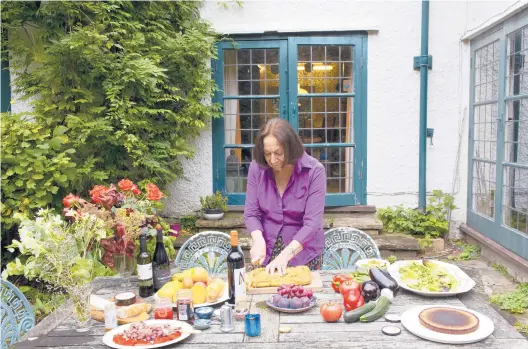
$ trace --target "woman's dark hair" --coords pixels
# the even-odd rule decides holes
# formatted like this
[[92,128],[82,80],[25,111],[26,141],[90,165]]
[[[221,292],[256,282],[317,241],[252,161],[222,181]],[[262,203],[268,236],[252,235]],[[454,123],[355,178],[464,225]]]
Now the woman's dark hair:
[[264,125],[262,125],[255,139],[255,146],[253,152],[253,158],[260,166],[267,166],[267,164],[264,153],[264,147],[263,142],[264,138],[270,135],[274,136],[282,146],[284,149],[285,163],[290,164],[295,164],[298,159],[304,154],[304,148],[299,137],[291,125],[284,119],[276,117],[268,120]]

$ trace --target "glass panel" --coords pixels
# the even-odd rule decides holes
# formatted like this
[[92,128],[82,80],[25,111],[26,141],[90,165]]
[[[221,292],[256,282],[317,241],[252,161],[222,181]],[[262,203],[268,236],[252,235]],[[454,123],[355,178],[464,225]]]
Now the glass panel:
[[319,97],[315,98],[307,97],[298,97],[299,113],[299,135],[304,143],[348,143],[353,142],[353,105],[354,99],[350,97],[346,98],[330,97]]
[[508,96],[523,94],[528,94],[528,67],[526,67],[526,56],[528,52],[528,44],[527,40],[528,30],[527,26],[508,35],[507,44],[507,92]]
[[[257,133],[261,126],[269,119],[278,116],[278,109],[279,99],[226,99],[224,102],[224,118],[225,144],[253,144]],[[226,156],[230,155],[229,152]]]
[[497,101],[498,97],[499,67],[499,42],[497,41],[483,47],[475,52],[475,84],[474,88],[475,98],[475,103],[479,103],[493,101]]
[[298,81],[298,94],[309,93],[348,93],[353,92],[353,75],[352,46],[337,46],[298,46],[298,63],[297,67]]
[[495,173],[497,165],[474,160],[473,175],[472,179],[473,183],[472,191],[473,197],[473,205],[472,210],[483,215],[493,218],[494,216],[494,203],[496,179]]
[[487,104],[474,107],[474,157],[483,159],[496,160],[497,129],[498,108],[497,103],[492,104]]
[[523,233],[528,234],[527,222],[528,200],[528,169],[515,168],[510,166],[505,166],[504,171],[503,202],[502,200],[503,214],[503,220],[504,224]]
[[528,165],[528,99],[521,99],[519,100],[507,102],[506,107],[506,117],[504,134],[505,140],[505,152],[504,161],[526,165]]
[[278,49],[242,49],[238,50],[232,49],[226,49],[224,52],[224,96],[230,96],[253,95],[279,95],[279,89]]
[[350,193],[354,191],[353,185],[354,161],[354,152],[352,147],[346,147],[334,148],[323,147],[319,148],[306,148],[306,152],[310,155],[318,159],[326,168],[327,180],[327,193]]
[[253,155],[251,149],[232,148],[232,149],[225,149],[226,161],[226,170],[225,174],[226,182],[226,192],[231,193],[242,193],[246,192],[247,186],[247,181],[248,169]]

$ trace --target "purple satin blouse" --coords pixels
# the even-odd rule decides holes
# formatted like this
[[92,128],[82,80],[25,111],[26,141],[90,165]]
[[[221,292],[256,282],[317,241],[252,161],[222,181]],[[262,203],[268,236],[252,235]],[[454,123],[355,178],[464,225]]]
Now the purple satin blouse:
[[285,245],[289,244],[292,240],[296,240],[302,244],[303,250],[292,259],[288,265],[292,266],[305,265],[317,256],[321,255],[324,247],[323,216],[325,203],[326,185],[326,174],[325,167],[316,159],[310,156],[305,152],[302,157],[298,159],[282,197],[280,197],[271,168],[260,166],[253,160],[249,167],[244,215],[245,224],[249,233],[260,229],[266,242],[266,258],[263,264],[267,265],[270,261],[270,257],[277,238],[280,231]]

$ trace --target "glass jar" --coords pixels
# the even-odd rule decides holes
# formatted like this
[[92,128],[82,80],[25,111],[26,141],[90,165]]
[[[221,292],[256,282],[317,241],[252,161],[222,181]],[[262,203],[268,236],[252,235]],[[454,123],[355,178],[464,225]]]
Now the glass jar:
[[176,300],[176,304],[177,314],[178,320],[187,322],[194,325],[194,306],[192,296],[192,291],[189,289],[180,289],[177,293]]
[[158,298],[155,303],[154,318],[157,319],[166,319],[171,320],[175,317],[174,316],[171,299],[167,298]]

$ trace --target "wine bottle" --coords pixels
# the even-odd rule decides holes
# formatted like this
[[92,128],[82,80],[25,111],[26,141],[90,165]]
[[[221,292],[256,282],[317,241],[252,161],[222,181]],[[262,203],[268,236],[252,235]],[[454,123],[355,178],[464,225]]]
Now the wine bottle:
[[154,291],[156,292],[167,283],[170,279],[170,264],[168,256],[164,246],[163,239],[162,231],[161,229],[157,231],[157,237],[155,249],[153,256],[152,265],[153,271]]
[[246,282],[245,284],[246,275],[244,263],[244,256],[238,247],[238,231],[230,231],[231,241],[231,250],[227,258],[228,283],[229,291],[229,295],[228,304],[235,305],[236,298],[246,295]]
[[140,252],[137,257],[137,269],[138,277],[139,295],[144,298],[152,296],[154,292],[152,262],[146,248],[146,237],[143,233],[140,236]]

